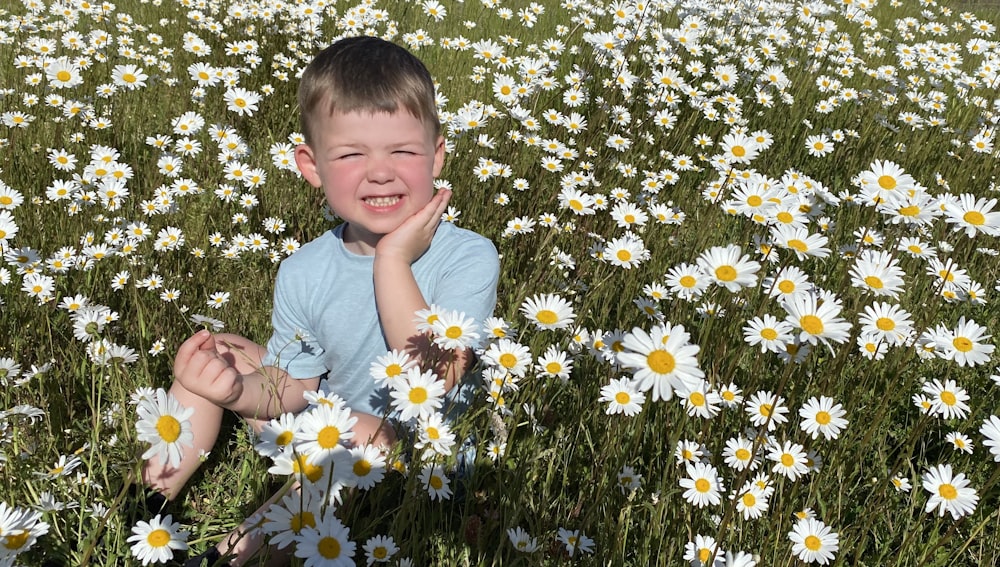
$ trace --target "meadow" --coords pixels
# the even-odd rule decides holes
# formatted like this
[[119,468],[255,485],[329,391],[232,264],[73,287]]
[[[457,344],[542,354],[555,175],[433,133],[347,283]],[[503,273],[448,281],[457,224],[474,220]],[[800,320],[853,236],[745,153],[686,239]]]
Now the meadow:
[[[138,565],[211,547],[291,479],[326,482],[310,503],[286,501],[284,515],[260,525],[271,537],[298,550],[294,565],[806,565],[935,566],[1000,564],[1000,355],[996,354],[1000,285],[1000,211],[997,180],[1000,62],[995,5],[929,0],[758,1],[748,0],[485,0],[404,2],[337,0],[21,0],[0,8],[0,565]],[[337,463],[298,459],[302,431],[277,422],[266,444],[228,415],[222,437],[163,525],[133,516],[129,496],[147,450],[184,450],[185,417],[163,400],[177,346],[201,327],[267,341],[274,279],[279,262],[337,223],[295,168],[292,149],[301,141],[296,103],[297,76],[315,53],[340,36],[373,34],[404,44],[425,62],[438,82],[439,110],[449,150],[439,182],[455,191],[444,219],[492,239],[502,259],[495,319],[475,322],[483,383],[475,406],[450,425],[432,416],[404,421],[416,440],[388,453],[339,450]]]

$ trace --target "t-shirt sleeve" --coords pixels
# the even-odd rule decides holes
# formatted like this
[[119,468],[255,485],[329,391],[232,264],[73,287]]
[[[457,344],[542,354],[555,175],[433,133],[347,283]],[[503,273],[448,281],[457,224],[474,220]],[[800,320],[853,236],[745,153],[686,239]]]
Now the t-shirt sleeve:
[[499,273],[499,261],[496,249],[488,239],[472,233],[450,250],[446,267],[432,297],[425,298],[428,302],[442,308],[465,313],[466,317],[471,318],[479,325],[492,315],[496,304]]
[[306,274],[293,264],[286,262],[280,266],[276,277],[272,315],[272,335],[267,345],[267,353],[263,360],[263,365],[280,368],[296,379],[306,379],[320,376],[326,372],[323,361],[323,350],[314,337],[310,335],[311,322],[306,308],[309,304],[309,286]]

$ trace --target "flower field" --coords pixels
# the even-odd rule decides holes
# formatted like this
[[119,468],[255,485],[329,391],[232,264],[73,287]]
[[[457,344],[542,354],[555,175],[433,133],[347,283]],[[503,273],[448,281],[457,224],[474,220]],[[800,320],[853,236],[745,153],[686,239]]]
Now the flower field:
[[[1000,188],[997,177],[1000,65],[996,6],[929,0],[762,1],[287,0],[20,0],[0,7],[0,565],[142,565],[181,561],[218,543],[276,492],[284,498],[251,525],[274,544],[261,558],[290,552],[292,565],[874,565],[1000,565],[1000,307]],[[491,238],[501,255],[496,317],[472,322],[442,306],[416,314],[442,348],[475,348],[482,380],[474,406],[454,421],[443,420],[440,381],[396,351],[372,362],[371,376],[386,385],[406,440],[387,453],[362,443],[349,448],[351,420],[333,392],[318,391],[308,412],[276,418],[257,436],[228,414],[220,441],[168,514],[136,517],[133,497],[143,458],[177,459],[190,438],[190,412],[166,395],[174,352],[202,327],[268,341],[274,278],[279,262],[338,222],[296,170],[293,150],[302,141],[296,105],[297,77],[314,54],[341,36],[378,35],[406,46],[424,61],[438,83],[438,108],[449,152],[438,184],[455,192],[443,219]]]

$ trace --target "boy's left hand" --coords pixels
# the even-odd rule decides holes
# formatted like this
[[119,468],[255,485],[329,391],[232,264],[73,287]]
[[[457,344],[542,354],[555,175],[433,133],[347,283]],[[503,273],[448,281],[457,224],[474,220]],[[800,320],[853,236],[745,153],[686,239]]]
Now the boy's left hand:
[[422,255],[429,247],[438,225],[450,199],[452,192],[447,189],[440,189],[425,206],[390,233],[382,237],[376,247],[375,256],[384,259],[391,258],[400,260],[409,265]]

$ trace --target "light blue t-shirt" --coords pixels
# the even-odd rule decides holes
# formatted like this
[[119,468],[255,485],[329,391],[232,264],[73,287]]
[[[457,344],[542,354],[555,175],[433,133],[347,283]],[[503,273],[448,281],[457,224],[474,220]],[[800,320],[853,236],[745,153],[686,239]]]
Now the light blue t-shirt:
[[[371,363],[389,351],[376,310],[373,274],[374,256],[356,255],[345,248],[342,235],[345,224],[341,224],[305,245],[281,263],[276,279],[272,317],[273,332],[262,364],[283,369],[296,380],[323,376],[323,386],[343,398],[352,410],[377,415],[384,415],[390,399],[386,388],[377,388],[369,373]],[[497,251],[489,240],[474,232],[441,221],[427,251],[410,266],[426,304],[464,313],[481,325],[495,308],[499,266]],[[453,389],[449,397],[468,398],[471,383]]]

